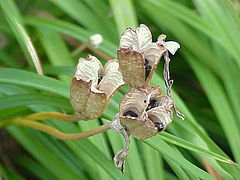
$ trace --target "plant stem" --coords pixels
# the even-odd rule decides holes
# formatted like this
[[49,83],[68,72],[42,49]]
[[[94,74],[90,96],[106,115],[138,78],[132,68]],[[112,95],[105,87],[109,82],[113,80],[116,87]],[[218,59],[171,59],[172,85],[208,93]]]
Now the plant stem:
[[111,59],[112,59],[112,57],[103,52],[98,49],[91,46],[90,46],[87,48],[99,56],[106,60]]
[[42,123],[37,122],[33,121],[25,120],[21,118],[12,118],[14,119],[10,119],[3,121],[0,122],[0,128],[4,126],[12,124],[19,125],[26,127],[29,127],[44,132],[53,136],[59,139],[64,140],[74,140],[86,138],[92,136],[106,131],[110,129],[110,122],[91,130],[85,132],[79,133],[74,133],[70,134],[64,133],[54,128],[49,126]]
[[82,42],[82,44],[80,44],[73,52],[72,51],[70,55],[72,59],[73,58],[75,57],[87,48],[88,48],[89,44],[90,46],[89,42]]
[[68,122],[75,122],[81,120],[81,115],[79,114],[67,115],[69,114],[64,114],[57,112],[39,112],[41,113],[37,113],[26,116],[23,118],[31,121],[34,121],[48,119],[55,119]]

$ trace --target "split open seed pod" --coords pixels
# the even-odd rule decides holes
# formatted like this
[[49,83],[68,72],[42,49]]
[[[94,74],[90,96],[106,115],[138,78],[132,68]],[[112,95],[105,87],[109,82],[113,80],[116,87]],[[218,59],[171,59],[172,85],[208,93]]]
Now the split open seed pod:
[[149,29],[146,25],[142,24],[134,30],[128,27],[122,34],[120,40],[120,46],[117,54],[120,65],[120,71],[122,72],[123,78],[125,82],[130,88],[137,87],[146,87],[149,83],[158,64],[162,56],[168,54],[167,51],[174,55],[177,50],[181,46],[177,42],[169,41],[165,42],[166,35],[162,34],[158,36],[157,42],[152,42],[152,37],[151,33]]
[[147,86],[149,81],[150,81],[157,66],[161,57],[165,51],[166,53],[166,48],[161,44],[156,43],[152,43],[152,36],[149,28],[145,25],[142,24],[134,30],[128,27],[122,34],[120,40],[120,47],[117,53],[118,58],[120,65],[120,71],[122,72],[123,78],[125,82],[130,88],[135,87],[142,87]]
[[80,57],[76,72],[73,78],[71,86],[70,99],[71,104],[74,110],[78,112],[83,120],[86,120],[98,118],[104,111],[107,106],[110,99],[117,90],[120,87],[124,84],[121,73],[118,71],[119,65],[118,61],[114,59],[107,62],[104,68],[100,62],[96,57],[90,55],[85,59]]
[[168,96],[164,96],[161,92],[160,87],[155,87],[149,86],[145,88],[134,88],[127,93],[122,100],[120,104],[120,110],[119,114],[120,120],[121,125],[125,127],[126,131],[131,135],[138,139],[142,140],[153,136],[162,131],[166,128],[168,124],[170,124],[173,118],[173,107],[174,103],[172,99]]

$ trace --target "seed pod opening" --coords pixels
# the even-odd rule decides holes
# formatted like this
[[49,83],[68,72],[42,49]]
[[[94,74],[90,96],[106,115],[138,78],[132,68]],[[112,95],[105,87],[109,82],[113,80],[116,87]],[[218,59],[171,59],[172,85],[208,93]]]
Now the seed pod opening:
[[73,78],[71,86],[70,99],[71,104],[75,111],[76,111],[81,115],[82,119],[86,120],[98,118],[102,114],[106,107],[110,99],[117,89],[124,84],[121,73],[118,70],[119,65],[117,60],[109,60],[106,64],[104,69],[100,62],[96,57],[89,55],[87,59],[81,58],[79,61],[76,72]]
[[131,88],[136,87],[143,87],[147,86],[152,77],[155,70],[164,52],[166,52],[166,48],[160,43],[152,43],[152,36],[149,28],[145,25],[142,24],[135,30],[128,28],[122,33],[120,41],[120,47],[117,54],[120,65],[120,71],[122,72],[125,83]]
[[120,104],[120,110],[119,114],[121,125],[125,127],[127,132],[133,136],[138,139],[145,139],[155,135],[159,132],[165,129],[170,122],[171,122],[173,117],[172,112],[173,102],[171,98],[163,95],[162,94],[159,87],[153,87],[149,86],[145,88],[134,88],[127,93],[124,97]]
[[123,112],[123,116],[135,117],[139,117],[140,116],[139,111],[135,108],[130,108],[124,111],[126,112]]

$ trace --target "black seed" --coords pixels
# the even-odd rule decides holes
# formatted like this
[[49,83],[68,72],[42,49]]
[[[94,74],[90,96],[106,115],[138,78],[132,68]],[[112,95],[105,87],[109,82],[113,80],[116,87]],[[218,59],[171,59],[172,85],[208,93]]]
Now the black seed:
[[100,74],[98,74],[98,85],[100,82],[103,78],[104,77]]
[[144,63],[145,73],[145,78],[146,80],[149,75],[152,68],[149,64],[149,62],[146,58]]
[[158,132],[159,132],[163,130],[164,128],[164,124],[161,122],[154,122],[155,126],[156,128],[157,126]]
[[148,101],[144,100],[144,104],[145,103]]
[[136,113],[132,111],[128,111],[124,113],[123,116],[137,117],[138,117],[137,113]]
[[155,100],[150,100],[150,101],[146,110],[147,111],[158,106],[160,104]]

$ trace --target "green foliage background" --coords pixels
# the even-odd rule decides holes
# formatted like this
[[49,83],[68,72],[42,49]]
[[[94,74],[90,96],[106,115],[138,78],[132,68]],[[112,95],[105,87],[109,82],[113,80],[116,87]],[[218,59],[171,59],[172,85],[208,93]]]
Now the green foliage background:
[[[0,107],[0,121],[12,117],[43,111],[56,111],[74,113],[69,103],[69,84],[79,57],[84,57],[90,53],[97,56],[104,62],[100,55],[116,58],[116,51],[118,47],[120,33],[127,27],[135,27],[141,23],[148,25],[152,31],[155,39],[161,33],[167,34],[167,40],[174,40],[180,43],[181,47],[176,56],[172,57],[171,70],[171,77],[175,80],[174,89],[174,96],[178,109],[185,114],[186,120],[180,121],[176,116],[173,123],[168,127],[167,131],[144,141],[139,141],[133,138],[126,166],[126,173],[122,174],[114,167],[112,159],[114,154],[122,148],[124,144],[123,138],[118,134],[110,131],[87,139],[74,141],[62,141],[32,129],[16,126],[9,126],[2,130],[2,135],[5,130],[21,145],[9,150],[4,147],[11,141],[5,136],[0,136],[1,151],[0,158],[0,175],[5,179],[57,179],[61,180],[90,179],[135,179],[140,180],[151,179],[165,179],[169,180],[180,179],[216,179],[206,171],[206,164],[215,170],[222,179],[240,179],[240,168],[232,162],[240,163],[240,82],[240,35],[239,0],[219,0],[92,0],[0,0]],[[114,97],[105,113],[98,119],[86,122],[70,123],[59,122],[55,120],[47,120],[43,122],[69,133],[88,130],[98,126],[103,122],[111,120],[118,111],[118,104],[128,88],[123,87]],[[90,36],[95,33],[103,34],[104,41],[96,52],[89,49],[84,51],[73,57],[70,55],[82,43],[88,41]],[[162,74],[162,64],[160,64],[152,83],[163,87]],[[37,75],[35,66],[40,73],[39,62],[43,65],[44,76]]]

